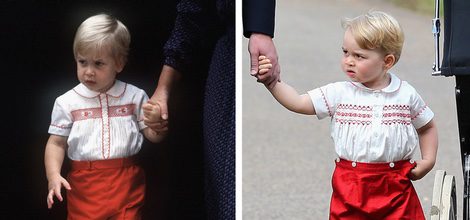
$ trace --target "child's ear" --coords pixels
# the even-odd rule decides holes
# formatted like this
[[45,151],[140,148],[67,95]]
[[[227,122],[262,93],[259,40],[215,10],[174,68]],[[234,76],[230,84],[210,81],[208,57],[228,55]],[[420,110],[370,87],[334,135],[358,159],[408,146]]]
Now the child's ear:
[[125,65],[126,61],[125,63],[125,59],[121,58],[122,59],[118,59],[116,62],[116,67],[117,73],[120,73],[123,69]]
[[392,68],[395,63],[396,59],[394,55],[393,54],[389,54],[384,57],[384,66],[387,70],[388,69]]

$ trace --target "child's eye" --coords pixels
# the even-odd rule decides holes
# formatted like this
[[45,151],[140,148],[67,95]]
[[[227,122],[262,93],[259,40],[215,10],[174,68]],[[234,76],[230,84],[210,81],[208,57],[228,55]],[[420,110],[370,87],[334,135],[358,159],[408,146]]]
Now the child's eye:
[[95,64],[97,66],[103,66],[104,64],[104,63],[100,61],[96,61]]
[[78,62],[79,63],[82,65],[85,65],[86,63],[86,61],[81,59],[79,59]]

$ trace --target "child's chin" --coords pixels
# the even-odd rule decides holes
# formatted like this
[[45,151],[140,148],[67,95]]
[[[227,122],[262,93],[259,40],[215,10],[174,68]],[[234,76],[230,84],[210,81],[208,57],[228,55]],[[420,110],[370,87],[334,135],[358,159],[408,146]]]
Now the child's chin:
[[351,81],[355,82],[359,82],[358,79],[357,79],[353,77],[348,77]]

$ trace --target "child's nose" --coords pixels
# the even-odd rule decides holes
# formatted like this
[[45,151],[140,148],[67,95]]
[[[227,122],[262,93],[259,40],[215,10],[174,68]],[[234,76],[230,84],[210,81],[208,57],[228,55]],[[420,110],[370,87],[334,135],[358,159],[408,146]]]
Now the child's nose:
[[345,59],[345,63],[349,66],[354,66],[354,60],[350,57],[346,57]]
[[85,75],[89,76],[93,76],[94,74],[94,69],[91,67],[87,67],[85,70]]

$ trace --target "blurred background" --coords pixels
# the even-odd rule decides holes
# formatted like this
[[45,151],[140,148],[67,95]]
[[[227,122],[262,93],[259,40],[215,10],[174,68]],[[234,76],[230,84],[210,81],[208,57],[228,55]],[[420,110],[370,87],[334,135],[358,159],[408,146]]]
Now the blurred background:
[[[301,94],[331,82],[349,80],[341,70],[340,61],[342,55],[341,46],[344,32],[341,26],[341,19],[345,17],[354,17],[373,9],[387,12],[396,18],[404,30],[405,40],[401,58],[391,71],[399,77],[414,86],[434,113],[439,135],[439,145],[437,162],[433,170],[422,179],[413,183],[420,198],[426,216],[430,217],[430,211],[435,171],[441,168],[456,177],[458,216],[462,217],[462,207],[463,183],[455,99],[455,77],[431,76],[434,59],[434,44],[432,32],[432,24],[434,0],[392,0],[334,0],[330,1],[314,0],[293,0],[291,1],[277,1],[275,34],[274,41],[278,52],[281,69],[281,79],[295,88]],[[304,116],[293,113],[281,106],[261,84],[249,74],[249,54],[246,49],[248,40],[244,37],[242,49],[243,114],[242,118],[243,132],[243,178],[242,182],[243,188],[243,219],[328,219],[331,191],[331,178],[334,168],[335,153],[329,130],[329,119],[319,120],[314,116]]]
[[[43,159],[45,145],[49,136],[48,131],[52,109],[55,98],[69,90],[79,83],[76,76],[76,68],[72,48],[74,34],[80,23],[90,16],[102,12],[114,15],[128,27],[132,39],[129,60],[123,72],[118,75],[118,79],[135,85],[145,90],[149,96],[153,94],[162,65],[162,48],[173,26],[178,1],[24,1],[7,0],[0,3],[0,40],[2,88],[3,101],[2,110],[2,147],[0,151],[3,176],[0,185],[0,219],[66,219],[66,202],[56,202],[52,210],[48,210],[46,202],[47,186]],[[139,156],[147,175],[147,192],[144,219],[205,219],[203,191],[203,158],[201,126],[203,83],[208,61],[203,61],[193,70],[195,74],[189,74],[177,84],[170,102],[170,134],[162,144],[155,144],[145,141]],[[69,168],[66,159],[62,172],[65,176]]]

